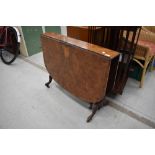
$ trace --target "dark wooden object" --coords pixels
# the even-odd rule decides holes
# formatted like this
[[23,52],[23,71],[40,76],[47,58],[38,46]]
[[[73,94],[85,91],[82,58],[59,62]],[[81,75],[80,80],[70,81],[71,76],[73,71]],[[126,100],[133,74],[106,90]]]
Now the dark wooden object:
[[95,27],[92,32],[91,30],[90,32],[90,27],[88,26],[67,26],[67,36],[70,37],[80,40],[88,42],[92,42],[91,41],[90,39],[94,37],[90,37],[93,36],[94,31],[95,33],[96,34],[100,33],[101,29],[101,27]]
[[81,27],[77,26],[67,26],[67,36],[80,40],[88,42],[88,26],[79,26]]
[[100,33],[96,33],[95,29],[97,29],[97,27],[95,26],[91,26],[87,29],[89,29],[89,42],[95,44],[99,45],[103,47],[107,48],[120,52],[121,54],[120,60],[118,68],[116,80],[112,92],[118,94],[116,93],[122,94],[128,78],[128,74],[131,67],[131,63],[134,55],[138,40],[141,28],[142,27],[136,26],[102,26],[100,30]]
[[[76,33],[72,33],[70,32],[74,32],[75,28],[77,33],[78,32],[82,37],[78,39],[80,39],[85,38],[84,37],[88,39],[84,41],[88,41],[90,43],[94,44],[110,49],[117,51],[121,53],[121,56],[118,69],[117,76],[115,83],[115,85],[112,90],[112,92],[118,94],[116,93],[122,94],[124,88],[127,80],[128,78],[128,73],[131,65],[131,61],[135,52],[136,47],[140,32],[141,28],[142,27],[136,26],[89,26],[84,28],[87,29],[87,33],[83,33],[82,27],[72,27],[69,34],[71,37],[75,38],[77,37]],[[115,65],[112,66],[114,67],[113,71],[110,72],[111,76],[115,75],[116,71],[114,70],[116,69]]]
[[87,122],[89,122],[92,118],[98,109],[99,109],[103,106],[105,102],[103,102],[105,97],[106,93],[112,89],[115,82],[116,74],[113,77],[109,78],[109,75],[111,71],[111,66],[115,66],[117,71],[117,67],[119,58],[119,53],[115,51],[108,49],[95,45],[82,41],[53,33],[46,33],[41,36],[42,47],[45,65],[50,76],[49,81],[46,85],[48,88],[50,83],[53,79],[65,89],[69,92],[82,100],[87,102],[92,105],[92,114],[88,117]]

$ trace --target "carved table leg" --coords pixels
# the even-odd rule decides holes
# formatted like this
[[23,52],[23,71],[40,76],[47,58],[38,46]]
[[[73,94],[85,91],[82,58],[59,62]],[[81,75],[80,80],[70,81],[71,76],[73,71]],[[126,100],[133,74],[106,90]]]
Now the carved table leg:
[[90,103],[90,105],[89,109],[92,109],[92,111],[91,115],[87,118],[87,122],[90,122],[97,111],[97,110],[101,110],[99,109],[108,104],[108,101],[104,99],[103,100],[97,103],[92,104],[94,103]]
[[46,87],[49,88],[50,88],[49,84],[52,82],[52,78],[49,74],[49,81],[46,83],[45,84]]
[[104,99],[103,99],[99,105],[99,109],[103,107],[104,106],[108,105],[108,101]]
[[92,111],[91,115],[87,118],[87,122],[90,122],[98,109],[98,104],[93,104],[92,107]]
[[90,109],[92,109],[93,105],[93,103],[90,103],[89,108]]

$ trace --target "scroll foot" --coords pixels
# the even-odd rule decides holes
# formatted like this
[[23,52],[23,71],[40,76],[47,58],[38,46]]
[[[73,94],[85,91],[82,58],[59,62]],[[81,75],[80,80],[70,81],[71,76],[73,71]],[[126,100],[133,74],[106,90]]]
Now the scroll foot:
[[50,88],[49,84],[52,82],[52,78],[49,74],[49,81],[46,83],[45,84],[46,87],[49,88]]
[[88,122],[90,122],[98,109],[98,105],[97,104],[93,104],[92,107],[92,112],[90,116],[88,116],[87,121]]
[[88,116],[87,121],[88,122],[90,122],[95,114],[96,114],[97,110],[99,110],[104,106],[108,104],[108,101],[104,99],[103,100],[97,103],[92,104],[94,103],[90,103],[90,105],[89,109],[92,109],[92,112],[90,116]]

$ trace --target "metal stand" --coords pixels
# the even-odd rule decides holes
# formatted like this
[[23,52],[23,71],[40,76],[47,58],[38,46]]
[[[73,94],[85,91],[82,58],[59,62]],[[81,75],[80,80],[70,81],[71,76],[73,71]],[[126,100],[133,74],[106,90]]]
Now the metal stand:
[[92,109],[92,111],[91,115],[87,118],[87,122],[90,122],[95,114],[96,114],[97,110],[101,110],[99,109],[108,104],[108,101],[104,99],[102,101],[95,103],[90,103],[90,105],[89,109]]
[[45,84],[46,87],[49,88],[50,88],[49,84],[52,82],[52,78],[49,74],[49,81],[46,83]]

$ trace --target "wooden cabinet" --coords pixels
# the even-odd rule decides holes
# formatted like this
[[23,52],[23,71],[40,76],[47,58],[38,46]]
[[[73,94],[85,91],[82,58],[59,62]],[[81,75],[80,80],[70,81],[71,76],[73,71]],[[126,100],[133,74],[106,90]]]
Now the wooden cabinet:
[[[89,42],[89,27],[87,26],[67,26],[67,36],[70,37],[80,40],[84,41]],[[101,27],[97,27],[94,31],[96,32],[94,33],[99,33],[101,31]]]
[[76,38],[76,39],[88,42],[88,26],[67,26],[67,36],[69,37]]

